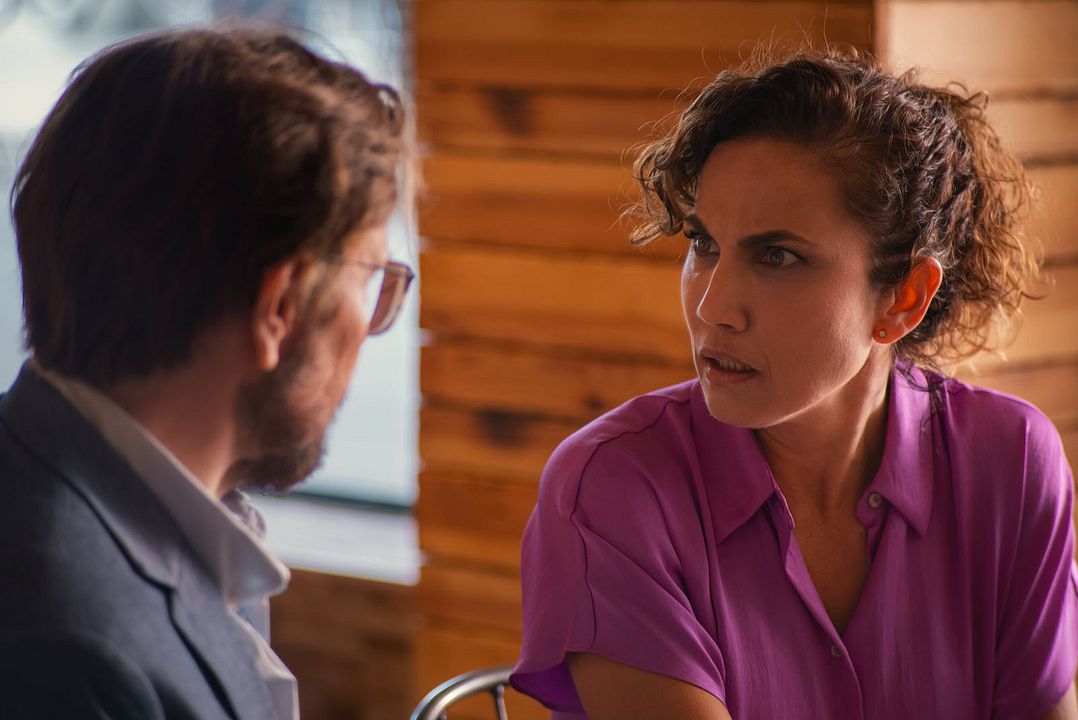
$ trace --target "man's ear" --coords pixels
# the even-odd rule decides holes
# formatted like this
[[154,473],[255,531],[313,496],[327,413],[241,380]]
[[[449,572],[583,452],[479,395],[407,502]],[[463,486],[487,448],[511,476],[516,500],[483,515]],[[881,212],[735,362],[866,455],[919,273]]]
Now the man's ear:
[[942,266],[935,258],[920,258],[915,263],[908,277],[895,287],[892,294],[891,303],[874,327],[873,332],[874,340],[883,344],[889,344],[897,341],[916,328],[926,313],[942,281]]
[[251,327],[254,346],[256,367],[263,371],[272,371],[279,364],[281,344],[293,329],[297,318],[299,300],[303,288],[302,277],[309,264],[299,257],[295,256],[265,270],[259,287],[251,317]]

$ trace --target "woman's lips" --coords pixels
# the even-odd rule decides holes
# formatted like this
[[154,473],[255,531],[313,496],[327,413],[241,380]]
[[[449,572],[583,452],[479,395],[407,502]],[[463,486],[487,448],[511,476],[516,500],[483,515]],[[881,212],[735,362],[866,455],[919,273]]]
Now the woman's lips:
[[727,384],[745,381],[755,376],[757,372],[754,368],[726,354],[709,351],[705,351],[701,354],[705,362],[705,372],[706,378],[709,382]]

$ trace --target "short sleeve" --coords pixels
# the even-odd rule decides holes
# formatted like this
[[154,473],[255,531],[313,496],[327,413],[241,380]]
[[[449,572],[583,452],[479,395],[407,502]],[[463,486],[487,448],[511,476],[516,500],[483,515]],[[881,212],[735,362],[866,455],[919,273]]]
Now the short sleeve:
[[[684,565],[707,562],[702,548],[685,548],[672,537],[669,527],[672,516],[694,512],[681,499],[664,493],[648,464],[622,442],[589,446],[571,439],[555,452],[542,477],[538,503],[525,532],[522,550],[523,613],[524,617],[522,654],[512,678],[513,686],[555,710],[572,714],[583,713],[566,661],[567,652],[589,653],[696,685],[725,702],[724,664],[716,642],[699,618],[683,582]],[[681,518],[684,523],[700,522],[695,515]],[[704,603],[697,598],[696,608],[707,613]],[[664,481],[677,483],[676,470]]]
[[1027,422],[1025,464],[1021,498],[1014,510],[1018,517],[1013,566],[1001,591],[1001,606],[998,626],[993,718],[1040,718],[1056,705],[1075,678],[1078,661],[1078,590],[1074,560],[1073,499],[1073,478],[1059,436],[1049,421],[1038,414]]

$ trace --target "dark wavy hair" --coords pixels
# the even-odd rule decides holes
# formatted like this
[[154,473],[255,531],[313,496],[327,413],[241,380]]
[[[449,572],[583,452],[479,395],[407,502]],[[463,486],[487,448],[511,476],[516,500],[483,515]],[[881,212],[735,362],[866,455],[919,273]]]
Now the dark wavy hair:
[[938,89],[921,84],[915,71],[889,75],[867,53],[833,51],[801,51],[777,61],[758,58],[737,69],[723,71],[699,93],[668,135],[644,147],[635,164],[635,174],[644,192],[629,214],[644,218],[632,234],[634,244],[678,233],[695,202],[696,185],[703,165],[717,144],[740,138],[772,138],[796,142],[819,153],[834,169],[843,189],[847,212],[865,228],[875,244],[871,281],[884,289],[906,278],[916,257],[935,257],[944,268],[943,283],[919,327],[895,344],[896,354],[912,362],[937,368],[995,347],[1011,335],[1023,299],[1039,275],[1039,261],[1022,240],[1021,224],[1032,195],[1020,161],[1006,151],[985,117],[986,96],[969,94],[959,85]]
[[197,333],[226,314],[251,308],[266,269],[300,252],[336,254],[351,231],[386,220],[397,200],[398,168],[406,155],[404,110],[398,93],[343,64],[326,60],[285,33],[236,27],[174,31],[145,36],[110,47],[83,64],[43,124],[17,174],[10,197],[22,272],[26,343],[43,367],[101,384],[175,367],[189,357]]

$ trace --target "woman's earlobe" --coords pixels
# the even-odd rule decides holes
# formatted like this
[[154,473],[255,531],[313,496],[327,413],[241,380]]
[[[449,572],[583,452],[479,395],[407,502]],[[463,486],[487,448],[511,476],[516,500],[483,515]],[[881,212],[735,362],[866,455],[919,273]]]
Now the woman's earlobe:
[[883,318],[873,328],[873,340],[882,344],[894,343],[912,331],[921,322],[942,282],[942,265],[934,258],[922,258],[916,261],[909,274],[894,290],[894,301],[887,309]]

